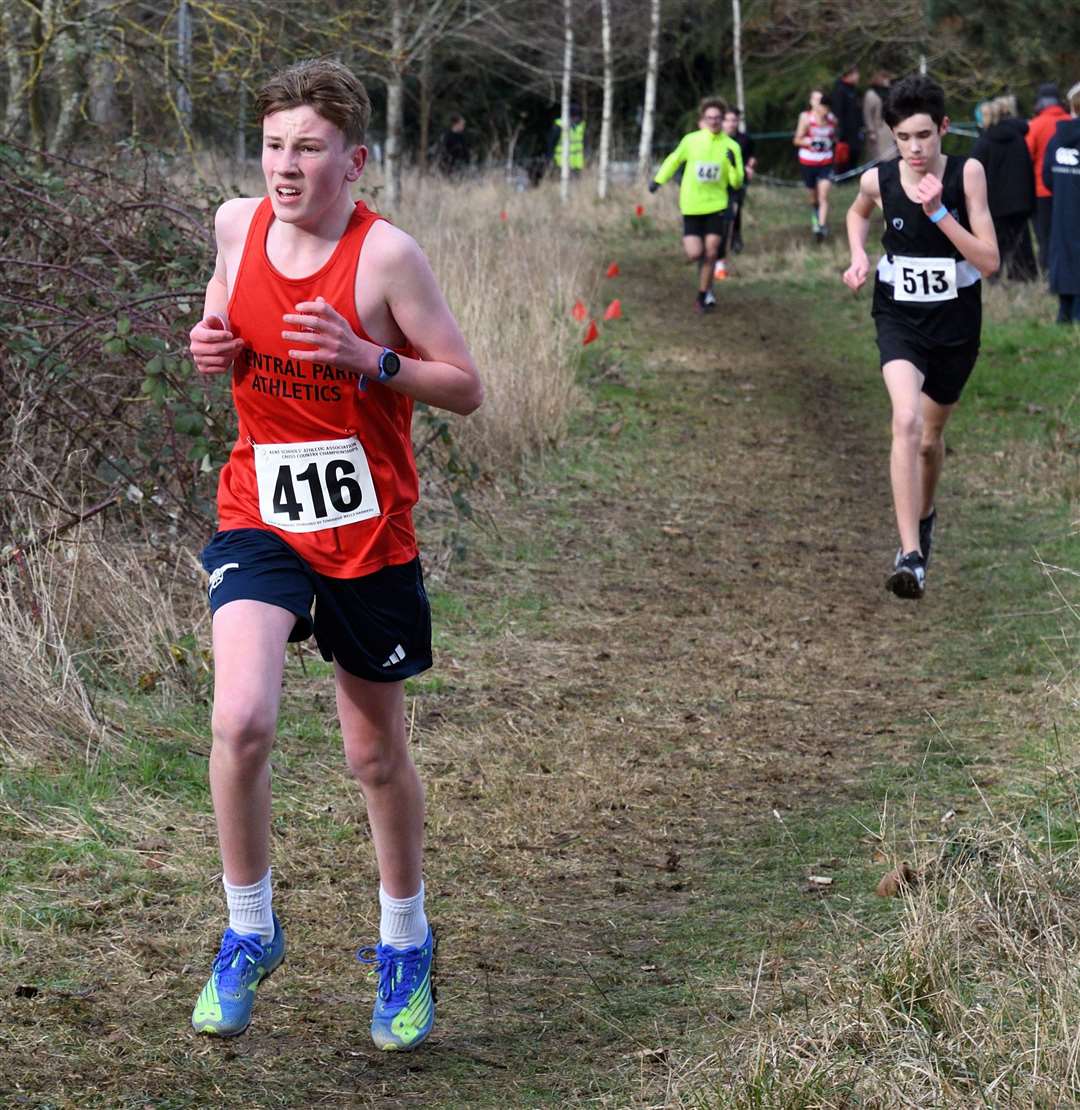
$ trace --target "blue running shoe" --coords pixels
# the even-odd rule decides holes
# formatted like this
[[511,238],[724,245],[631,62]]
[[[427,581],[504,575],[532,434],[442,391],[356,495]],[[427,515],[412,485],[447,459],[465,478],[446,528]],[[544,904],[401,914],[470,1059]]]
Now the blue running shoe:
[[198,999],[192,1014],[192,1025],[196,1032],[226,1037],[239,1035],[249,1027],[256,989],[282,962],[285,954],[285,941],[280,922],[274,913],[273,918],[275,932],[272,941],[264,946],[257,935],[239,934],[229,928],[225,931],[219,952],[213,963],[212,972]]
[[356,958],[362,963],[377,966],[379,981],[371,1027],[372,1038],[376,1046],[384,1050],[412,1050],[428,1036],[433,1026],[435,1015],[434,961],[436,945],[435,936],[430,928],[423,946],[399,949],[384,944],[360,949]]

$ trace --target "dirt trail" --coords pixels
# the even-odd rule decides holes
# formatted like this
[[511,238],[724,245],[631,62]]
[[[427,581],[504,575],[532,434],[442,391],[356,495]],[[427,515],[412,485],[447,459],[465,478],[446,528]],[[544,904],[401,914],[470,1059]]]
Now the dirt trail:
[[[606,381],[623,387],[597,411],[597,436],[612,443],[609,467],[576,470],[560,487],[533,490],[500,519],[501,543],[469,560],[462,588],[473,612],[495,611],[514,595],[539,598],[540,615],[514,621],[512,608],[492,633],[466,638],[451,662],[450,687],[418,726],[428,737],[432,860],[471,859],[486,905],[461,906],[452,931],[481,927],[492,944],[478,972],[468,953],[445,946],[461,1040],[450,1031],[440,1051],[463,1046],[505,1060],[547,1044],[528,1087],[565,1089],[579,1080],[560,1069],[568,1051],[608,1072],[607,1050],[627,1037],[636,1018],[620,1011],[620,991],[657,992],[655,1023],[661,1040],[695,1017],[665,1003],[665,973],[650,955],[659,932],[680,915],[692,934],[695,893],[718,847],[734,845],[775,809],[785,814],[833,804],[898,742],[897,724],[935,694],[897,666],[902,641],[931,617],[934,601],[904,608],[882,589],[892,536],[885,465],[885,416],[867,421],[868,391],[879,385],[869,369],[859,396],[832,380],[829,359],[806,349],[802,304],[746,292],[733,280],[719,291],[736,325],[691,315],[689,270],[657,259],[654,244],[624,262],[618,292],[628,310],[623,350],[648,353],[643,375],[610,362]],[[453,906],[454,881],[432,885]],[[499,1002],[476,997],[496,981]],[[464,796],[476,809],[451,805]]]
[[368,1039],[371,989],[351,959],[371,909],[372,856],[357,796],[341,765],[328,683],[289,669],[286,723],[275,759],[275,892],[290,946],[286,968],[261,990],[252,1029],[236,1044],[215,1044],[184,1033],[210,950],[217,861],[210,811],[160,813],[171,849],[165,871],[142,872],[138,905],[93,903],[106,924],[91,933],[60,934],[51,960],[80,969],[78,990],[49,989],[19,1010],[9,1081],[57,1095],[49,1105],[208,1106],[226,1089],[248,1106],[501,1106],[630,1104],[643,1089],[641,1049],[678,1043],[683,1030],[712,1020],[724,999],[712,977],[723,944],[701,906],[719,882],[716,859],[742,850],[775,809],[785,815],[834,805],[903,739],[901,724],[936,694],[904,664],[902,646],[934,620],[935,594],[917,608],[889,600],[881,585],[892,536],[885,474],[883,405],[870,403],[876,376],[846,375],[805,341],[806,300],[756,293],[733,280],[720,290],[728,318],[692,316],[689,271],[653,241],[636,244],[614,286],[628,317],[608,330],[593,449],[493,512],[498,531],[475,541],[441,605],[437,670],[416,684],[410,703],[414,744],[429,793],[427,885],[441,940],[440,1024],[429,1046],[405,1058],[376,1053]]

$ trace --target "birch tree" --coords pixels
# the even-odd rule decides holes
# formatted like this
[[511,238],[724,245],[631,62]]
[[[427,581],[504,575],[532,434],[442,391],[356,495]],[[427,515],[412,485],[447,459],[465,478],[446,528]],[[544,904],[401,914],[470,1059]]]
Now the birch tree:
[[391,0],[391,34],[390,73],[386,82],[387,98],[387,124],[384,159],[384,175],[386,203],[391,210],[399,203],[401,188],[401,172],[400,153],[404,115],[404,69],[406,62],[405,54],[404,19],[400,0]]
[[650,0],[650,24],[645,85],[637,173],[639,180],[645,182],[651,170],[658,70],[659,64],[659,47],[661,8],[660,0]]
[[570,124],[571,94],[574,36],[572,16],[572,0],[564,0],[564,45],[562,74],[561,117],[562,122],[560,138],[562,149],[560,185],[560,199],[564,204],[568,201],[571,171],[570,162],[571,128]]
[[598,197],[602,200],[607,197],[612,126],[612,114],[614,91],[614,71],[611,30],[611,0],[601,0],[601,18],[603,61],[603,90],[602,113],[597,186]]

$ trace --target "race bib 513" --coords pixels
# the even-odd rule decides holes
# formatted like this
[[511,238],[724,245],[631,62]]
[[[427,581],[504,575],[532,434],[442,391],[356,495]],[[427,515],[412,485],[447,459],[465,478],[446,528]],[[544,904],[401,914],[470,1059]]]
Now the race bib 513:
[[357,438],[280,444],[253,444],[261,519],[266,523],[288,532],[310,532],[357,522],[381,514],[365,452]]
[[895,277],[894,286],[894,300],[898,302],[939,302],[958,298],[956,260],[948,258],[917,258],[894,256]]

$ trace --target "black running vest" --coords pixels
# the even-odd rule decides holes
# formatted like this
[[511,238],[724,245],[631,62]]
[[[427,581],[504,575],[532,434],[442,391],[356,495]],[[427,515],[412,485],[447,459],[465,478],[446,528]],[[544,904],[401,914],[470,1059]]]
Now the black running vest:
[[[914,331],[925,340],[944,345],[954,345],[978,340],[981,327],[981,280],[964,286],[959,280],[956,299],[931,303],[897,302],[894,297],[894,286],[877,274],[875,281],[872,315],[886,318]],[[955,260],[962,271],[971,272],[970,264],[964,262],[962,255],[939,227],[931,222],[921,205],[909,199],[900,181],[900,158],[878,164],[878,176],[884,220],[883,247],[890,262],[897,256],[912,258],[946,258]],[[963,181],[965,157],[947,156],[943,180],[942,203],[966,230],[971,231],[965,200]]]

